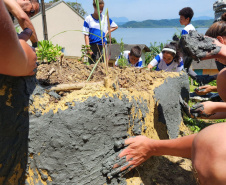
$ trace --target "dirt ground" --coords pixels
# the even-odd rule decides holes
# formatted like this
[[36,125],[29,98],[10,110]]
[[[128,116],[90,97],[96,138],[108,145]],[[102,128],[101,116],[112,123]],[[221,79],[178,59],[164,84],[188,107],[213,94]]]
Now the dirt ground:
[[[88,78],[94,66],[95,65],[85,65],[81,63],[74,59],[65,59],[61,66],[57,63],[46,64],[42,64],[38,66],[37,79],[39,80],[40,84],[46,86],[50,85],[65,84],[81,82],[85,82]],[[151,72],[145,69],[131,68],[126,68],[122,69],[109,67],[108,70],[108,76],[117,80],[119,84],[120,88],[134,88],[142,90],[146,90],[148,86],[152,84],[152,82],[155,78],[159,78],[163,77],[161,73]],[[89,82],[94,82],[103,81],[106,74],[105,65],[102,63],[97,66]],[[138,80],[141,83],[137,83]]]
[[[145,163],[144,162],[143,167],[139,167],[132,171],[126,175],[127,179],[127,185],[192,185],[196,184],[192,171],[191,166],[191,160],[175,157],[163,156],[161,157],[153,157]],[[79,62],[73,59],[65,59],[61,66],[57,63],[46,64],[42,64],[38,66],[37,78],[40,84],[44,86],[48,86],[62,84],[70,84],[80,82],[84,82],[87,80],[94,65],[89,66]],[[166,73],[156,72],[151,72],[145,69],[131,68],[119,69],[121,68],[108,68],[108,76],[112,79],[116,80],[119,84],[119,88],[128,89],[134,89],[142,91],[150,90],[151,85],[156,78],[160,79],[165,77]],[[106,76],[106,72],[104,64],[100,64],[95,70],[89,82],[96,82],[103,81]],[[133,177],[139,177],[143,181],[136,180],[138,179]],[[163,130],[167,128],[162,128]]]

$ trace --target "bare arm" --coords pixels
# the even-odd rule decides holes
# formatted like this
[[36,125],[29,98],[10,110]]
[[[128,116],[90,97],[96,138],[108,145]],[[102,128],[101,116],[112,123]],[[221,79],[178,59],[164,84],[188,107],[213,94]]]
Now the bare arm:
[[91,44],[89,42],[89,35],[84,35],[85,43],[87,45]]
[[[129,171],[134,168],[138,166],[144,162],[152,156],[156,156],[167,155],[183,157],[187,158],[191,158],[192,154],[192,144],[196,135],[197,134],[192,134],[194,135],[187,136],[180,138],[169,140],[156,140],[150,139],[144,136],[139,136],[125,140],[124,145],[129,145],[119,154],[118,159],[115,155],[114,157],[117,161],[113,161],[112,168],[108,168],[107,172],[107,176],[111,178],[111,177],[115,175],[115,173],[119,173],[122,171]],[[111,159],[113,158],[111,156],[110,159],[107,163],[110,164],[112,163]],[[118,146],[121,147],[121,141]]]
[[36,55],[34,51],[32,49],[25,41],[21,40],[19,41],[11,20],[3,2],[3,0],[0,0],[0,12],[1,16],[0,23],[0,41],[1,39],[0,46],[0,73],[2,74],[14,76],[20,76],[33,75],[34,73],[33,71],[36,66]]
[[213,86],[207,85],[206,86],[202,86],[198,88],[195,90],[196,94],[201,95],[205,95],[211,92],[217,92],[217,86]]
[[220,47],[220,49],[219,53],[218,53],[214,55],[210,54],[212,53],[207,54],[207,56],[206,56],[200,60],[215,59],[222,59],[220,62],[225,65],[226,65],[226,59],[225,61],[226,55],[226,45],[223,44],[218,41],[219,40],[214,39],[214,44],[217,44],[215,45]]
[[113,26],[110,30],[110,32],[112,32],[116,30],[117,28],[118,30],[118,26],[114,27]]
[[148,64],[148,69],[152,69],[154,67],[150,64]]
[[38,42],[38,40],[37,35],[33,26],[28,16],[21,8],[18,3],[14,0],[4,0],[4,2],[8,10],[12,13],[14,17],[16,17],[22,29],[29,28],[32,30],[32,34],[30,38],[31,42],[34,43]]
[[[110,32],[112,32],[116,30],[117,28],[118,30],[118,26],[114,27],[113,26],[110,30]],[[106,38],[108,33],[109,33],[108,29],[105,34],[105,36]]]

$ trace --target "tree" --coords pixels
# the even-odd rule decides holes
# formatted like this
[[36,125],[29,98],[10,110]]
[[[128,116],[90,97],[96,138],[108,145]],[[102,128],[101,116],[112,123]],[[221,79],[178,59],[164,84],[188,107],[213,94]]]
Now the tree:
[[[85,10],[83,8],[81,4],[76,2],[65,2],[74,9],[77,13],[83,17],[87,14]],[[51,0],[53,1],[49,1],[49,3],[54,3],[59,1],[61,0]]]
[[83,8],[81,4],[76,2],[67,2],[67,4],[71,6],[76,12],[79,12],[77,13],[83,17],[88,13],[83,9]]

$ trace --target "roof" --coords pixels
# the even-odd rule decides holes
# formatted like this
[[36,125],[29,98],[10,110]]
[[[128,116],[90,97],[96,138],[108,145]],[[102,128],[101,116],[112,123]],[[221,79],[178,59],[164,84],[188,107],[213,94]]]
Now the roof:
[[[45,3],[45,11],[46,11],[53,8],[58,5],[58,4],[63,3],[66,5],[78,15],[83,19],[85,18],[83,17],[75,10],[69,5],[65,2],[62,0],[60,1],[59,1],[55,3]],[[40,15],[41,13],[41,3],[40,6],[40,12],[34,16],[30,18],[31,20],[36,17]],[[15,18],[14,24],[15,26],[19,26],[18,23],[17,19]]]
[[[120,44],[112,44],[109,46],[107,47],[110,48],[111,52],[111,55],[110,60],[115,60],[120,54]],[[146,52],[150,52],[151,50],[144,44],[124,44],[124,50],[131,50],[131,48],[135,46],[139,46],[140,47],[142,51]]]
[[199,62],[195,61],[192,63],[192,68],[195,69],[217,69],[217,67],[214,59],[209,59],[211,60],[204,60],[198,63]]

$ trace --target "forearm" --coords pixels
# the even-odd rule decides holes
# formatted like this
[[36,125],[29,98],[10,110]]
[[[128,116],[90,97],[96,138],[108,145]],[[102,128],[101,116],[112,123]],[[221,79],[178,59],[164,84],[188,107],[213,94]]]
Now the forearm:
[[210,89],[211,87],[211,92],[217,92],[217,86],[211,86]]
[[112,27],[110,30],[110,32],[112,32],[116,30],[117,28],[118,30],[118,26],[116,27]]
[[36,59],[36,55],[35,53],[28,44],[24,41],[19,41],[11,20],[7,11],[6,10],[2,0],[0,0],[0,10],[1,14],[0,25],[0,41],[1,39],[0,46],[0,74],[4,74],[14,76],[23,76],[31,74],[36,65],[35,63]]
[[224,102],[215,102],[214,105],[214,112],[226,112],[226,103]]
[[25,14],[26,15],[19,16],[18,21],[18,22],[20,25],[22,29],[29,28],[32,30],[32,34],[30,38],[31,42],[34,43],[38,42],[38,38],[33,25],[30,20],[28,16]]
[[89,40],[89,36],[87,35],[84,36],[85,42],[86,45],[90,45]]
[[32,34],[30,38],[31,42],[34,43],[38,42],[37,34],[36,33],[33,25],[30,20],[28,16],[21,8],[15,0],[4,0],[4,2],[7,8],[13,15],[17,19],[19,24],[23,30],[26,28],[30,28],[32,30]]
[[197,134],[192,134],[194,135],[191,135],[175,139],[169,140],[162,140],[156,141],[155,154],[156,156],[167,155],[176,156],[180,157],[191,158],[191,154],[192,146],[193,141],[196,135]]

